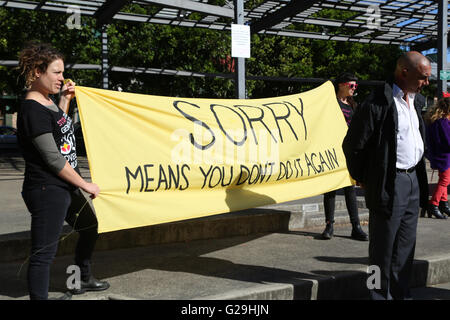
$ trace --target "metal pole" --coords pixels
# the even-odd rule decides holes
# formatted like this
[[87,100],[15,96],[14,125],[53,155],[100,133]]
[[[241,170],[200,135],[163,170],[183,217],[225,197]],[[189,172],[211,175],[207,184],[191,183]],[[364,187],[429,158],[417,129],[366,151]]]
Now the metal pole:
[[[245,71],[245,58],[235,58],[237,63],[236,64],[235,80],[236,96],[239,99],[246,99]],[[235,24],[244,24],[244,0],[234,0]]]
[[438,9],[438,66],[437,70],[438,84],[438,88],[437,97],[439,98],[443,97],[443,92],[447,92],[447,80],[440,80],[440,70],[447,70],[447,44],[448,22],[447,24],[448,16],[448,0],[439,0]]
[[108,71],[109,67],[108,62],[108,43],[107,30],[107,25],[102,25],[101,30],[102,61],[101,67],[102,75],[102,88],[104,89],[108,89],[109,87],[109,78]]

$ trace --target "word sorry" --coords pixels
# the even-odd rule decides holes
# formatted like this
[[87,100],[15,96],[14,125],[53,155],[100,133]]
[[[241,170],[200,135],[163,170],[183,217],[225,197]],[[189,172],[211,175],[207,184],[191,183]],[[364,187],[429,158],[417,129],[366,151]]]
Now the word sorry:
[[[303,134],[305,141],[307,138],[307,129],[305,119],[303,115],[303,103],[301,98],[299,98],[299,107],[287,101],[262,104],[261,106],[239,105],[229,106],[217,104],[210,104],[209,109],[213,116],[219,128],[230,142],[238,146],[242,146],[248,139],[250,130],[255,144],[258,145],[258,140],[255,131],[255,126],[267,131],[275,142],[283,142],[283,135],[282,126],[287,129],[294,137],[298,142],[300,133],[298,127],[303,128]],[[209,134],[208,142],[199,141],[195,139],[194,134],[190,133],[189,138],[192,145],[201,150],[205,150],[213,146],[216,141],[216,134],[207,123],[199,119],[200,115],[194,114],[202,108],[196,104],[180,100],[173,102],[173,107],[187,119],[191,121],[196,125],[206,129]],[[234,118],[233,122],[239,123],[239,127],[234,127],[234,129],[240,129],[242,135],[237,137],[229,133],[227,128],[223,125],[225,116],[228,122]],[[276,133],[267,126],[267,121],[274,121],[277,128]]]

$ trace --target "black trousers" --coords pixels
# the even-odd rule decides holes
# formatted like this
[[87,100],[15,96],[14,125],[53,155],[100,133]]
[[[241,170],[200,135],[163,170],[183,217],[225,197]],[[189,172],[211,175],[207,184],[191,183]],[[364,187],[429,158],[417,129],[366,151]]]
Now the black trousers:
[[370,290],[370,298],[376,300],[408,299],[410,296],[409,284],[415,250],[417,225],[418,221],[420,195],[418,182],[415,170],[413,173],[397,173],[395,181],[395,189],[392,216],[389,212],[377,211],[369,211],[369,264],[379,266],[381,274],[380,288]]
[[[64,220],[80,233],[75,252],[75,262],[80,268],[82,280],[88,279],[91,273],[90,266],[90,261],[98,236],[97,219],[86,199],[79,189],[72,192],[62,187],[54,185],[44,185],[37,188],[23,190],[22,195],[26,205],[31,214],[31,256],[29,262],[27,277],[30,299],[35,300],[48,299],[48,295],[50,271],[50,266],[57,252],[59,238],[63,227]],[[80,211],[85,203],[84,209]]]
[[[357,201],[356,196],[356,192],[354,186],[349,186],[344,188],[343,187],[345,198],[346,206],[349,214],[350,220],[353,226],[360,224],[358,213]],[[324,194],[324,206],[325,216],[326,222],[334,222],[335,205],[336,191],[332,191]]]

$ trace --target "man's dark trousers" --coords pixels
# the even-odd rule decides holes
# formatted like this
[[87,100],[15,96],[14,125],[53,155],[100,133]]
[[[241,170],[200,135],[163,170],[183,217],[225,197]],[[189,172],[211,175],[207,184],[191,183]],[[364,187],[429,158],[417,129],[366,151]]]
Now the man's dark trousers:
[[410,298],[409,287],[409,283],[414,255],[416,239],[416,233],[419,210],[419,200],[420,194],[416,171],[410,173],[402,172],[397,172],[395,183],[395,189],[392,216],[387,212],[381,211],[370,211],[369,220],[369,264],[379,266],[381,273],[381,288],[377,289],[369,290],[371,299],[375,300],[386,299],[406,299]]

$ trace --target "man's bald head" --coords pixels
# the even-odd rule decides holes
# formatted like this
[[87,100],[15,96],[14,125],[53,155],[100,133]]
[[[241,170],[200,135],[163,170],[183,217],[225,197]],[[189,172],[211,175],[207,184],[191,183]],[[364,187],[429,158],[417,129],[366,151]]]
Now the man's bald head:
[[409,52],[405,52],[397,61],[397,69],[400,68],[408,68],[406,69],[412,68],[416,69],[420,67],[421,66],[431,65],[430,61],[424,56],[420,53],[416,51],[411,51]]
[[397,85],[406,93],[416,93],[420,91],[423,86],[428,85],[428,77],[431,76],[431,64],[429,60],[424,56],[420,53],[416,51],[412,51],[406,52],[397,60],[397,62],[395,73],[395,80]]

